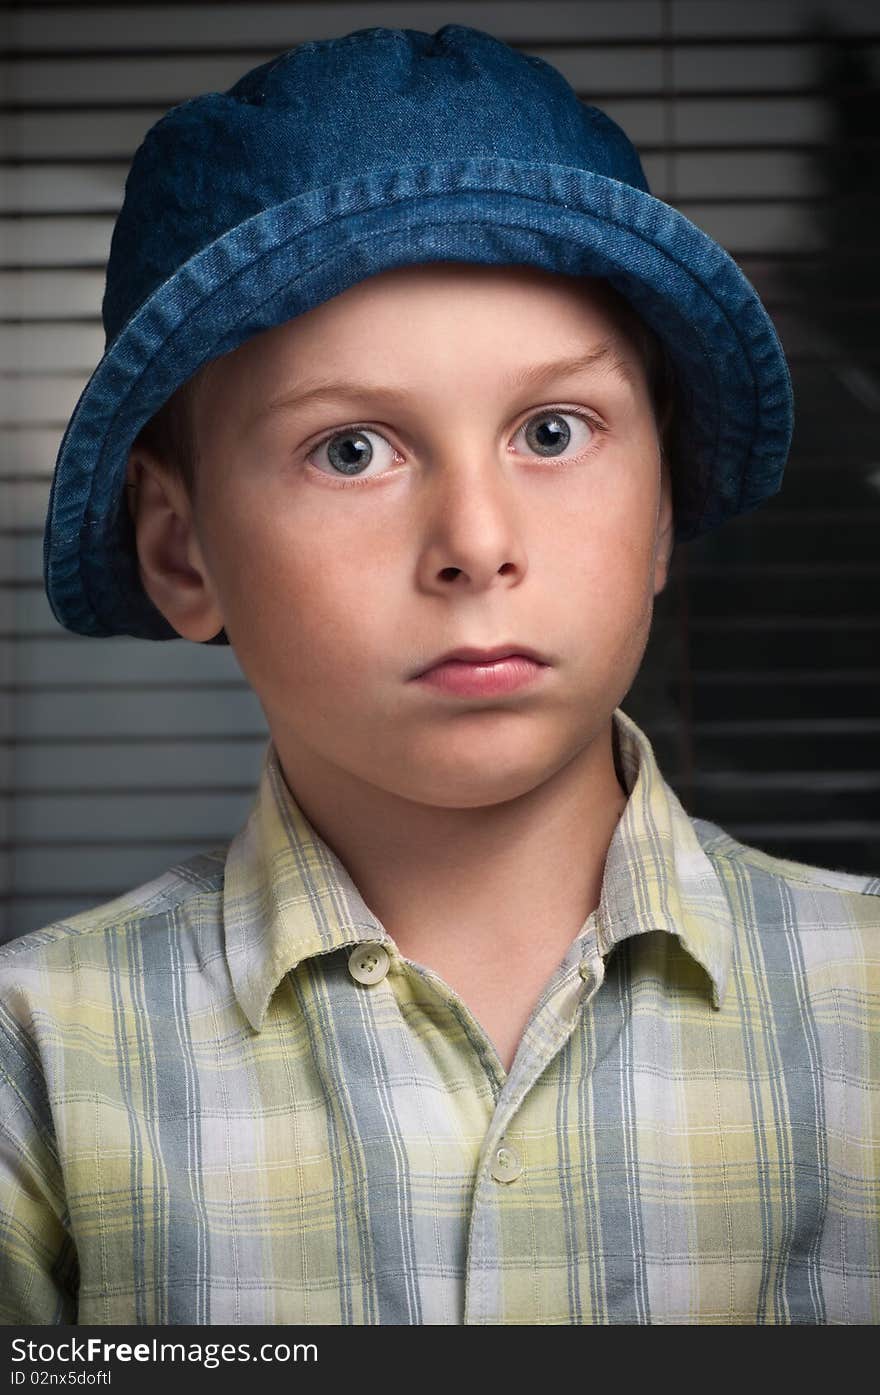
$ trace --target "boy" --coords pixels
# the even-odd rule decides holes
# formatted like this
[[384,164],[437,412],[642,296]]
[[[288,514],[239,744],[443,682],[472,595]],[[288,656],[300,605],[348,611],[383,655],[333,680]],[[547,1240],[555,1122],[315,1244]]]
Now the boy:
[[230,643],[264,710],[271,735],[251,816],[236,838],[108,904],[15,940],[2,951],[3,1319],[8,1323],[870,1323],[880,1318],[876,1144],[878,882],[774,859],[687,815],[661,776],[646,738],[618,708],[636,674],[673,545],[757,504],[777,490],[792,430],[789,374],[769,318],[736,266],[706,235],[650,195],[630,142],[547,66],[475,30],[448,24],[435,34],[374,28],[289,51],[221,93],[182,104],[155,126],[136,157],[113,240],[104,309],[109,346],[61,442],[47,524],[45,581],[58,620],[77,632]]

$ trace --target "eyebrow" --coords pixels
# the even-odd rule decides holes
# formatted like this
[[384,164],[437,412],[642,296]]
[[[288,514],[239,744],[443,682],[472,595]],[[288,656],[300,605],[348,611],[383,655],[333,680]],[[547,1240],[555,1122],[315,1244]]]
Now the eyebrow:
[[[614,340],[609,338],[598,343],[585,354],[574,357],[565,357],[539,364],[522,367],[504,378],[504,386],[510,390],[519,390],[527,386],[539,387],[556,378],[570,376],[597,368],[613,374],[630,385],[634,385],[635,378],[631,367],[621,355]],[[315,400],[368,397],[394,405],[411,401],[417,395],[408,390],[383,384],[347,382],[317,382],[273,400],[255,416],[255,420],[260,420],[271,413],[281,410],[291,410]]]

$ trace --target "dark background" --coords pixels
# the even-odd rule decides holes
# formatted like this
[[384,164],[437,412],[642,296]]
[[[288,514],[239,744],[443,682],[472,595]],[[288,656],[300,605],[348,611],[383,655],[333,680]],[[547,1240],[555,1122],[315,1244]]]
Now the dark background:
[[[880,874],[880,449],[880,340],[876,329],[880,300],[880,91],[878,85],[879,7],[803,7],[799,29],[780,44],[779,63],[795,44],[810,57],[798,97],[814,104],[819,123],[813,140],[785,143],[771,121],[762,140],[736,143],[743,154],[798,147],[806,160],[812,187],[778,194],[810,229],[805,246],[738,249],[734,241],[725,243],[759,290],[783,340],[794,381],[796,429],[782,490],[772,501],[677,551],[672,585],[657,608],[652,644],[627,708],[651,733],[664,769],[689,811],[719,823],[735,836],[781,856],[844,870]],[[769,91],[750,76],[748,43],[728,47],[745,98],[766,103]],[[745,194],[739,200],[744,209],[762,198]],[[688,201],[669,198],[686,212]]]
[[639,147],[651,187],[725,245],[760,291],[791,361],[796,403],[795,440],[782,492],[761,509],[677,550],[642,671],[624,706],[653,740],[662,768],[689,811],[774,854],[852,872],[880,874],[880,594],[877,334],[880,10],[855,0],[819,6],[770,0],[562,0],[558,3],[257,4],[95,5],[67,2],[0,7],[0,337],[0,745],[2,940],[96,904],[151,878],[179,859],[229,840],[248,812],[267,732],[261,712],[229,653],[186,644],[84,639],[62,630],[52,618],[42,587],[42,529],[55,455],[68,416],[104,348],[99,316],[104,262],[128,164],[145,131],[168,107],[198,92],[227,87],[245,70],[293,44],[379,23],[432,30],[447,22],[471,23],[556,64],[584,99],[608,110]]

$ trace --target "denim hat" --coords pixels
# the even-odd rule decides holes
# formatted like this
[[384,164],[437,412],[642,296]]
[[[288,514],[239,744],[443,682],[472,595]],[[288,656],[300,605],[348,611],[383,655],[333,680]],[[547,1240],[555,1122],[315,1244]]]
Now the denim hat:
[[[676,540],[687,540],[760,503],[778,490],[790,442],[794,410],[788,367],[772,323],[754,289],[727,252],[683,215],[650,193],[637,152],[621,129],[601,111],[582,102],[556,68],[475,28],[447,23],[435,33],[370,26],[336,39],[302,43],[245,74],[227,92],[202,94],[171,109],[150,129],[134,157],[112,238],[102,310],[107,345],[74,410],[58,452],[44,536],[44,579],[51,608],[62,625],[78,634],[166,639],[178,636],[141,587],[134,529],[124,490],[129,449],[141,427],[197,368],[259,332],[306,312],[368,276],[393,267],[440,260],[525,265],[562,273],[606,278],[663,342],[674,368],[678,406],[672,464]],[[207,643],[228,643],[224,631]]]

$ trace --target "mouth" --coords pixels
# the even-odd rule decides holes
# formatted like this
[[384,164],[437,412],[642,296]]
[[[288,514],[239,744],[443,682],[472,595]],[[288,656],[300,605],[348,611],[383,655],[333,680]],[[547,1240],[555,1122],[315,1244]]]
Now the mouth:
[[550,670],[550,660],[530,647],[517,644],[505,644],[488,650],[464,647],[449,651],[412,676],[420,688],[430,689],[446,698],[475,699],[501,698],[535,684],[539,677]]
[[450,664],[477,665],[485,667],[497,664],[506,659],[524,659],[537,666],[548,667],[550,662],[543,654],[533,648],[513,642],[486,649],[464,646],[448,651],[434,659],[426,666],[412,674],[411,678],[420,678],[445,665]]

